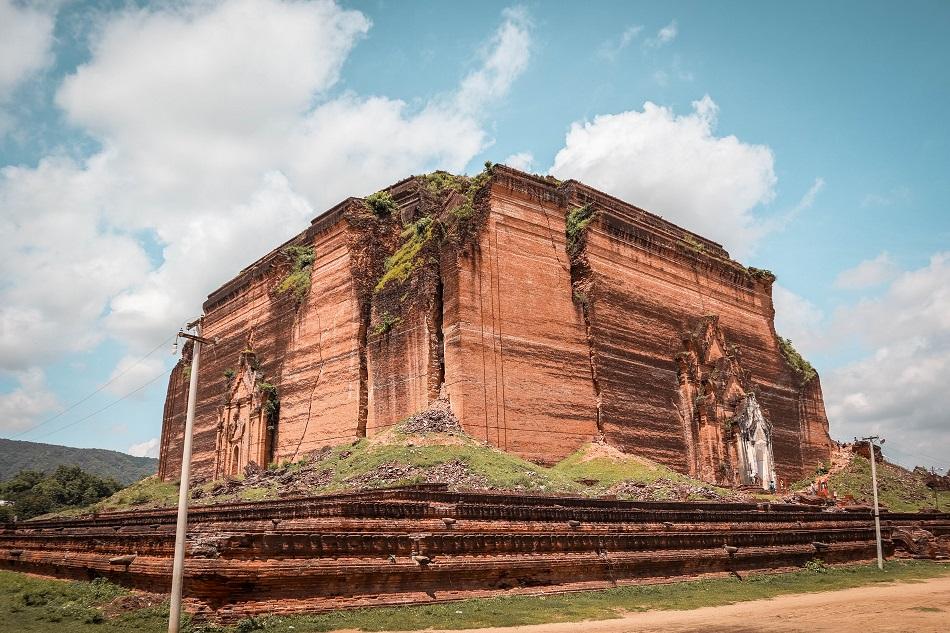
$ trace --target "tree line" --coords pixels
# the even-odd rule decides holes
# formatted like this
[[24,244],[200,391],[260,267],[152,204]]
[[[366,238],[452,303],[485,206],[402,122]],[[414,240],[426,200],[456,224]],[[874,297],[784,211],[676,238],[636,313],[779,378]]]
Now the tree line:
[[10,522],[15,516],[19,521],[49,513],[71,508],[84,507],[112,495],[124,487],[112,477],[105,478],[83,471],[79,466],[60,466],[50,473],[32,470],[22,470],[11,479],[0,483],[0,500],[5,502],[0,508],[0,522]]

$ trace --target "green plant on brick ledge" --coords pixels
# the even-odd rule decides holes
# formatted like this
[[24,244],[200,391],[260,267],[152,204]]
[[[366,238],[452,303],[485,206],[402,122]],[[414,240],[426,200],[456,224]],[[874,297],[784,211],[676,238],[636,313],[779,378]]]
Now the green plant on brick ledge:
[[277,286],[275,292],[279,295],[284,295],[290,293],[299,304],[309,292],[311,283],[311,272],[313,263],[315,259],[315,253],[313,247],[296,245],[283,248],[282,254],[291,261],[291,266],[289,271]]
[[398,323],[403,320],[387,311],[382,313],[379,317],[377,325],[373,328],[373,333],[377,335],[387,334]]
[[583,246],[583,239],[586,230],[597,214],[590,203],[580,207],[576,207],[570,211],[566,219],[566,236],[567,250],[569,255],[573,256],[578,254]]
[[386,191],[380,191],[365,197],[364,202],[365,206],[378,218],[386,218],[398,209],[398,205],[395,201],[390,193]]
[[809,362],[801,356],[799,352],[795,349],[790,340],[779,336],[778,340],[781,351],[784,357],[789,365],[801,379],[802,384],[806,384],[817,376],[817,372]]

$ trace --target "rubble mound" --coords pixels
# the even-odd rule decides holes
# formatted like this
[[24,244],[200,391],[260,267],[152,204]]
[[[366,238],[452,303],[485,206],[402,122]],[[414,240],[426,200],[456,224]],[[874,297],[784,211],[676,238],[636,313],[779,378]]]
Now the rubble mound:
[[653,481],[647,482],[632,480],[627,480],[617,484],[608,489],[608,494],[622,499],[638,501],[665,501],[710,500],[726,502],[731,501],[743,502],[755,500],[752,496],[739,491],[730,491],[725,493],[710,486],[694,481],[678,481],[662,477]]
[[475,472],[466,464],[457,458],[426,470],[424,474],[425,483],[442,483],[464,489],[477,490],[485,490],[491,487],[487,478]]
[[407,434],[417,434],[462,432],[461,425],[454,414],[446,397],[440,397],[426,410],[411,416],[401,425],[400,430]]

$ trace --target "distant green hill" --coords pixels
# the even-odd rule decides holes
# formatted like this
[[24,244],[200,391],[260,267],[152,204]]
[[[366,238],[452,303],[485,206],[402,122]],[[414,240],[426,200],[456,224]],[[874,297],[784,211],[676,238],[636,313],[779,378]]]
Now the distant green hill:
[[22,470],[31,470],[51,472],[61,465],[78,466],[85,471],[103,477],[111,477],[126,485],[156,473],[158,460],[150,457],[137,457],[111,450],[77,448],[0,438],[0,481],[10,479]]

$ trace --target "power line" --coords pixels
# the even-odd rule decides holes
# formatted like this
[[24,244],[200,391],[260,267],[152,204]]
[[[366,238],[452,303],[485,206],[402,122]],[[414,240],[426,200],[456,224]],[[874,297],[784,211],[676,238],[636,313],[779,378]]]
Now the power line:
[[41,439],[60,432],[66,429],[74,426],[93,417],[106,410],[123,401],[129,397],[151,385],[159,379],[171,373],[171,370],[166,370],[139,387],[127,393],[118,399],[103,407],[71,423],[33,439]]
[[166,339],[131,365],[126,368],[101,385],[96,389],[81,399],[75,402],[58,413],[29,428],[18,433],[12,436],[12,438],[17,438],[30,433],[40,427],[60,417],[71,410],[87,401],[128,372],[139,365],[160,348],[167,345],[174,337],[174,335]]

